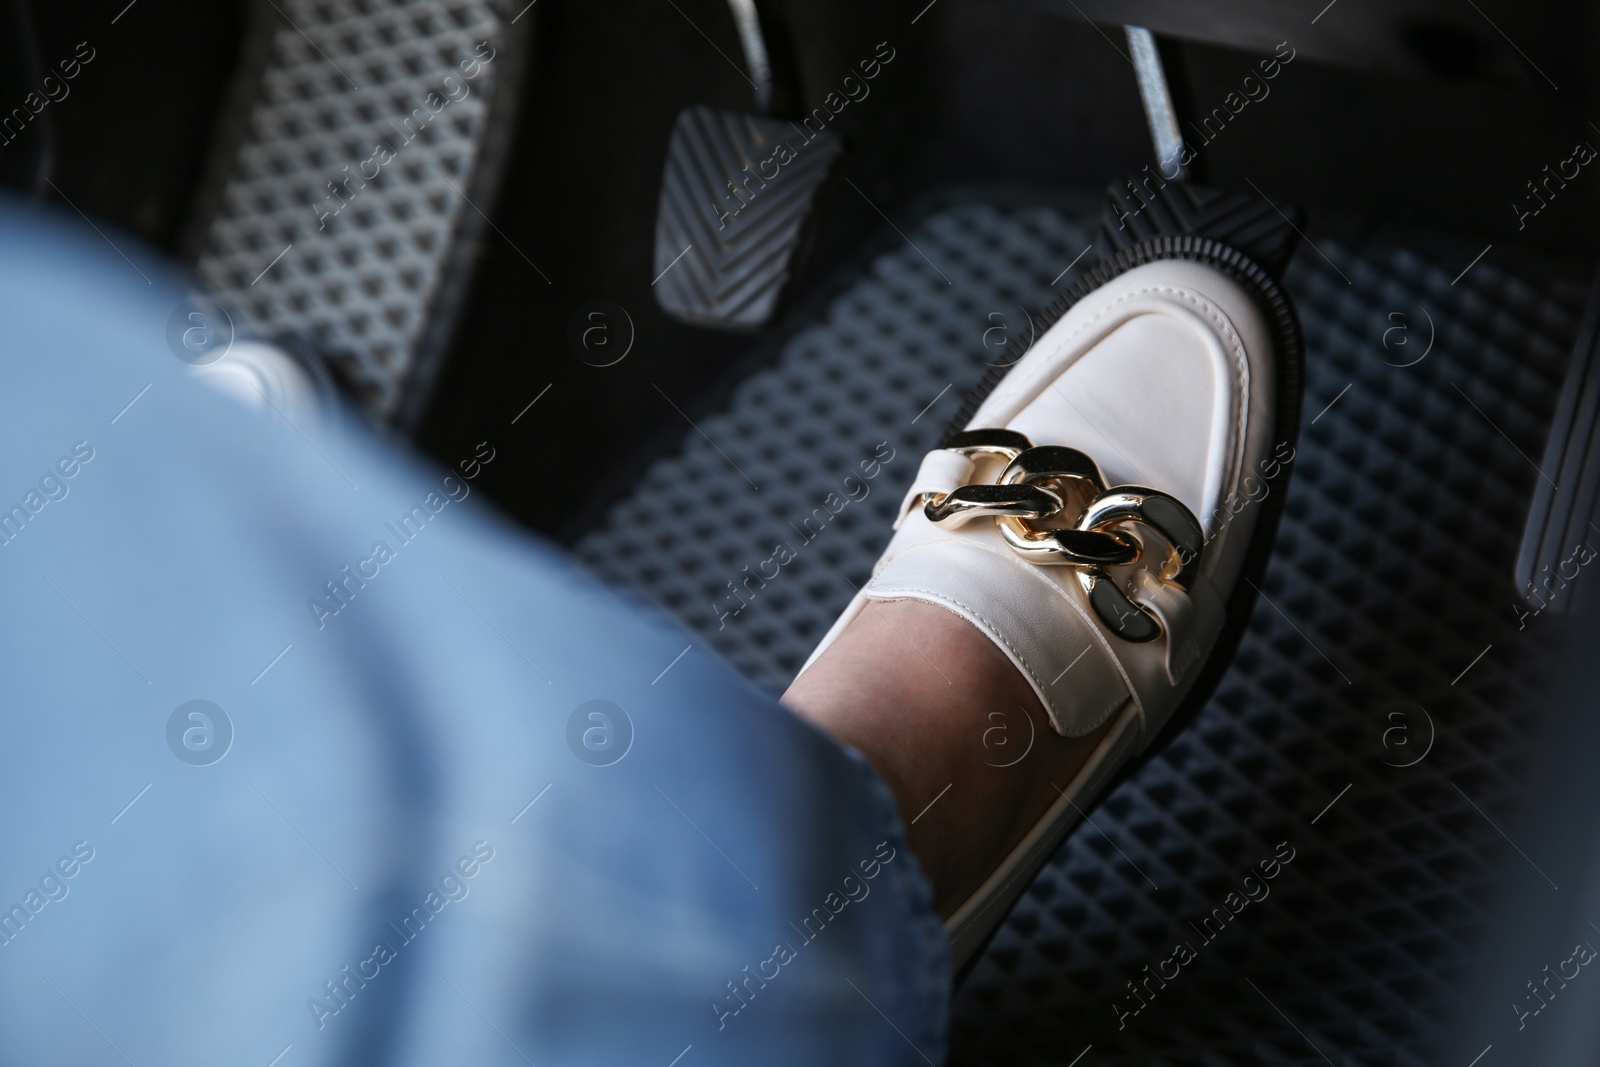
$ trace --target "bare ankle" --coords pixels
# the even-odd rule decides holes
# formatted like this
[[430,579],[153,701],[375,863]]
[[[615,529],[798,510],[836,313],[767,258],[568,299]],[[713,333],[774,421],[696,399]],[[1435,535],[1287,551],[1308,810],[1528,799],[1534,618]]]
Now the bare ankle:
[[841,742],[863,753],[894,792],[910,846],[933,884],[937,909],[946,916],[969,897],[1049,805],[1092,752],[1099,735],[1066,740],[1055,733],[1030,683],[986,636],[954,613],[922,601],[872,601],[809,670],[797,679],[782,699],[791,709]]

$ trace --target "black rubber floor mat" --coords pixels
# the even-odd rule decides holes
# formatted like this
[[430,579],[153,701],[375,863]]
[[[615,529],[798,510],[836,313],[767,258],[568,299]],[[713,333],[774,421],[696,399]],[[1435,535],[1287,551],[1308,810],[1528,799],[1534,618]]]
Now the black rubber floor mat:
[[[1511,567],[1541,445],[1585,296],[1585,279],[1513,273],[1485,258],[1456,280],[1472,251],[1448,262],[1383,242],[1346,243],[1323,237],[1299,252],[1287,276],[1308,336],[1308,387],[1295,473],[1269,577],[1234,667],[1195,726],[1090,814],[1032,886],[956,996],[952,1063],[1423,1065],[1445,1038],[1494,889],[1506,879],[1540,877],[1496,829],[1515,806],[1531,742],[1530,673],[1541,669],[1541,645],[1512,614]],[[1094,241],[1098,197],[1054,209],[962,203],[933,212],[787,343],[777,364],[743,381],[724,411],[697,417],[680,454],[657,462],[580,551],[596,569],[643,589],[764,685],[780,690],[877,558],[899,497],[963,388],[998,358],[996,344],[1073,276],[1057,276]],[[623,560],[609,549],[620,530],[649,542]],[[893,454],[867,482],[858,463]]]
[[[1101,197],[1086,194],[1070,215],[1044,207],[1004,211],[980,203],[958,205],[930,216],[898,251],[881,256],[814,321],[789,338],[775,364],[739,383],[726,410],[696,416],[679,454],[652,464],[634,490],[576,550],[599,573],[636,587],[674,612],[745,673],[774,692],[781,691],[861,582],[885,544],[895,510],[924,453],[935,446],[966,388],[1002,356],[1011,336],[1029,331],[1028,314],[1074,280],[1088,263]],[[612,539],[623,530],[641,549],[619,560]],[[875,472],[864,480],[862,462]]]
[[1510,573],[1538,452],[1582,305],[1583,281],[1531,284],[1483,262],[1452,286],[1459,268],[1386,245],[1349,246],[1325,239],[1301,252],[1288,277],[1308,338],[1308,393],[1296,471],[1267,584],[1234,667],[1194,728],[1102,805],[1033,886],[958,999],[955,1045],[960,1063],[1066,1063],[1092,1043],[1092,1064],[1432,1063],[1463,994],[1472,950],[1502,878],[1540,878],[1495,827],[1516,803],[1534,715],[1526,676],[1538,673],[1542,646],[1517,628]]

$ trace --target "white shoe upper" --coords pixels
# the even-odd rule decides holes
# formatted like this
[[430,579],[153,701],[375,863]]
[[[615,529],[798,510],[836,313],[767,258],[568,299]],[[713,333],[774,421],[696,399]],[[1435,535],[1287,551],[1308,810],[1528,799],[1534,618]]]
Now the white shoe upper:
[[311,378],[295,359],[275,345],[264,341],[240,340],[233,343],[223,356],[214,362],[193,367],[191,373],[201,382],[252,410],[263,410],[269,406],[297,426],[315,426],[323,416],[321,399]]
[[996,521],[986,516],[957,526],[930,521],[922,507],[926,494],[944,495],[965,484],[995,482],[1006,458],[935,450],[925,458],[902,506],[894,537],[865,585],[805,664],[808,668],[869,600],[915,599],[944,606],[983,631],[1029,679],[1059,733],[1082,737],[1116,716],[1131,718],[1123,750],[1134,751],[1160,731],[1191,687],[1224,627],[1226,603],[1241,573],[1260,509],[1256,507],[1294,451],[1275,439],[1275,356],[1271,326],[1248,290],[1217,269],[1174,258],[1135,267],[1086,295],[1036,341],[981,405],[967,427],[1020,431],[1035,445],[1069,445],[1097,461],[1111,487],[1130,485],[1157,490],[1183,503],[1200,523],[1205,540],[1187,592],[1173,580],[1169,548],[1140,523],[1116,527],[1146,549],[1135,563],[1105,568],[1106,575],[1160,622],[1160,636],[1140,642],[1122,636],[1096,613],[1073,566],[1042,566],[1023,558],[1006,542]]

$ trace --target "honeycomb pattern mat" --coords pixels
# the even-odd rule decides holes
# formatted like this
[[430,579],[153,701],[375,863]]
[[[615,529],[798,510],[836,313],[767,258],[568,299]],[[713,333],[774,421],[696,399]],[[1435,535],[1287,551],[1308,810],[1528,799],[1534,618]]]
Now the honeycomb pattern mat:
[[219,153],[194,265],[199,278],[246,328],[265,336],[308,342],[338,367],[369,411],[382,420],[394,415],[415,375],[428,375],[445,340],[439,321],[459,296],[465,273],[462,236],[475,234],[484,223],[472,201],[487,210],[488,176],[480,174],[497,86],[511,75],[516,56],[497,0],[282,0],[265,8],[257,3],[254,76],[234,134]]
[[[1072,216],[1042,207],[1007,212],[981,204],[960,205],[926,218],[908,246],[875,259],[862,277],[831,303],[822,318],[793,334],[775,363],[738,384],[725,410],[695,417],[680,453],[656,463],[604,522],[577,545],[578,554],[593,570],[640,589],[684,620],[745,674],[777,693],[785,686],[878,558],[899,502],[924,453],[938,442],[965,392],[1002,353],[1014,331],[1028,331],[1028,311],[1067,286],[1095,256],[1086,254],[1065,276],[1062,270],[1093,244],[1093,199]],[[649,547],[618,561],[605,542],[623,529]]]
[[[1393,244],[1319,239],[1296,256],[1287,277],[1308,337],[1308,380],[1298,455],[1272,564],[1237,660],[1195,725],[1106,799],[1044,869],[958,992],[953,1011],[953,1064],[1145,1065],[1348,1064],[1422,1067],[1445,1043],[1494,890],[1507,879],[1538,877],[1493,826],[1514,816],[1534,723],[1529,678],[1548,667],[1534,620],[1518,631],[1510,572],[1541,446],[1587,290],[1583,279],[1501,267],[1489,256],[1453,283],[1471,253],[1429,257]],[[1094,240],[1095,205],[1074,201],[1059,208],[966,201],[935,210],[785,344],[773,364],[742,381],[723,410],[698,416],[679,453],[658,461],[578,551],[593,568],[658,600],[751,677],[779,691],[872,567],[905,484],[1006,331],[1028,328],[1019,306],[1040,307],[1095,256],[1062,273]],[[605,547],[622,530],[650,547],[623,560]],[[892,454],[868,481],[859,465]]]

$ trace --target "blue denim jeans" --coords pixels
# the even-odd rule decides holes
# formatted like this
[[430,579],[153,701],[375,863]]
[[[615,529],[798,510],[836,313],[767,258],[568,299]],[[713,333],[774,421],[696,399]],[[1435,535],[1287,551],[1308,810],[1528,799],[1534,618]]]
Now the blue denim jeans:
[[447,473],[343,418],[319,426],[202,386],[167,339],[183,280],[131,238],[8,203],[0,207],[0,595],[4,603],[0,882],[0,1060],[7,1063],[266,1064],[923,1064],[942,1060],[949,976],[943,936],[886,790],[863,761],[800,721],[651,609],[604,588],[493,511],[474,481],[497,454],[521,447],[511,425],[483,427],[484,443]]

